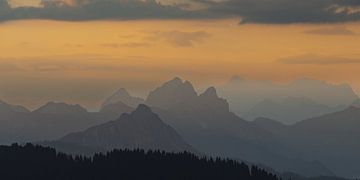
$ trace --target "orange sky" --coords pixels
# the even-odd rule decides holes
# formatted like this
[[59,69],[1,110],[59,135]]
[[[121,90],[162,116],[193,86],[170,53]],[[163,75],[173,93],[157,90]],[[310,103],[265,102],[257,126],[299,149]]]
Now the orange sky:
[[[279,82],[286,82],[297,78],[308,77],[329,81],[335,83],[349,83],[360,93],[360,23],[337,24],[327,25],[307,25],[303,24],[291,25],[239,25],[237,19],[197,21],[184,20],[158,21],[128,21],[118,22],[108,21],[74,22],[48,21],[40,20],[7,22],[0,24],[0,85],[0,98],[20,102],[27,98],[29,106],[36,106],[42,101],[51,100],[64,100],[81,103],[90,106],[118,87],[122,86],[141,94],[141,89],[148,89],[174,76],[180,76],[193,81],[198,87],[225,82],[230,76],[237,74],[250,79],[264,79]],[[83,94],[81,92],[92,89],[91,93]],[[33,97],[37,97],[37,102],[31,102]]]

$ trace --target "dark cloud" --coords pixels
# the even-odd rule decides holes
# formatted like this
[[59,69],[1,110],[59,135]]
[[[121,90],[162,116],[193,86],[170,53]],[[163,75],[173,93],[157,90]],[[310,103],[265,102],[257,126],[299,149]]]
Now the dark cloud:
[[[209,11],[219,14],[233,14],[242,17],[242,23],[276,23],[280,24],[285,23],[324,23],[333,22],[354,21],[360,19],[360,14],[358,13],[349,14],[347,10],[341,11],[338,10],[345,7],[350,8],[355,8],[360,5],[360,1],[348,0],[272,0],[229,0],[220,2],[208,1],[210,7]],[[206,0],[201,0],[202,2],[206,2]]]
[[43,0],[41,4],[43,7],[23,7],[15,8],[7,12],[4,16],[0,16],[0,20],[4,21],[8,20],[27,19],[44,19],[63,20],[74,21],[97,20],[105,19],[116,20],[146,19],[164,19],[187,18],[192,18],[199,15],[199,12],[193,12],[182,10],[181,8],[174,6],[166,6],[159,3],[154,0]]
[[[118,20],[137,19],[175,19],[214,18],[237,17],[241,19],[241,23],[271,23],[275,24],[294,23],[322,23],[345,22],[356,21],[360,20],[360,0],[216,0],[190,0],[196,4],[202,4],[204,8],[193,10],[189,10],[192,3],[184,3],[180,0],[172,5],[163,5],[153,0],[43,0],[41,8],[29,7],[16,8],[2,13],[0,17],[1,21],[21,19],[34,19],[38,18],[43,19],[68,20],[74,21],[108,19]],[[4,7],[8,6],[5,0],[0,0],[0,7]]]
[[154,32],[152,37],[150,37],[150,39],[159,40],[163,40],[169,43],[174,46],[179,47],[190,47],[197,43],[199,43],[203,41],[205,39],[211,37],[209,36],[211,35],[204,31],[187,32],[177,31],[161,31],[157,32]]
[[323,56],[314,54],[303,54],[305,55],[290,57],[281,59],[278,61],[285,64],[304,65],[331,65],[350,64],[360,64],[360,58],[356,59],[357,58],[338,57]]
[[342,27],[334,27],[332,28],[321,28],[307,31],[303,32],[307,34],[320,35],[354,35],[358,34],[346,28]]

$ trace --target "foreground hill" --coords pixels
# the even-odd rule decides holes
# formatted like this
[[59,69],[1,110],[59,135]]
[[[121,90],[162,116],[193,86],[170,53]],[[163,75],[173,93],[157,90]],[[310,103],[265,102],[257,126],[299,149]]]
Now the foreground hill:
[[182,138],[173,128],[166,124],[159,118],[157,114],[153,113],[150,108],[145,105],[139,105],[137,109],[130,114],[126,113],[122,114],[117,120],[96,126],[90,128],[82,132],[73,133],[61,138],[58,142],[73,144],[95,148],[102,148],[106,150],[119,149],[135,149],[139,148],[147,150],[164,150],[169,152],[194,151],[192,147],[185,142]]
[[0,170],[2,179],[35,179],[39,180],[58,179],[68,179],[85,180],[92,179],[113,180],[117,179],[146,180],[197,180],[201,179],[212,180],[224,179],[229,180],[237,180],[241,179],[254,180],[278,180],[276,176],[265,171],[255,166],[250,167],[245,164],[230,160],[201,158],[189,153],[184,152],[180,153],[168,153],[157,151],[152,151],[146,152],[142,150],[136,150],[132,151],[126,150],[116,150],[103,154],[97,154],[91,158],[81,157],[80,156],[74,157],[61,153],[57,153],[55,149],[28,144],[24,146],[13,145],[11,146],[0,146]]

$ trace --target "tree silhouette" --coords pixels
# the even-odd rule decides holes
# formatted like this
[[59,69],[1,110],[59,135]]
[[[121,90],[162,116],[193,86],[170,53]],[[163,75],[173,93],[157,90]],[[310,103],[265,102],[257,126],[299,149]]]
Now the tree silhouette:
[[73,156],[62,153],[58,153],[55,149],[36,145],[28,144],[21,146],[17,144],[9,146],[0,146],[0,179],[26,179],[47,180],[51,179],[60,180],[87,180],[91,179],[102,180],[183,180],[199,180],[203,179],[210,180],[217,180],[221,179],[232,180],[275,180],[280,179],[275,175],[271,174],[260,168],[255,166],[250,167],[243,163],[228,159],[201,157],[195,155],[187,152],[177,153],[169,153],[160,151],[128,150],[114,150],[105,154],[96,154],[92,157],[77,156]]

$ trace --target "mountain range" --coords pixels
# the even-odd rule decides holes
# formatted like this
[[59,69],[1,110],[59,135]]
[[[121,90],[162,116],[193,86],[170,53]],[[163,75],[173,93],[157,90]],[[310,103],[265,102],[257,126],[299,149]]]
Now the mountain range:
[[109,150],[118,149],[125,149],[164,150],[168,152],[181,152],[185,151],[192,152],[196,152],[191,146],[187,144],[177,132],[171,127],[162,121],[157,114],[153,113],[151,109],[145,105],[140,104],[135,111],[129,114],[127,113],[122,114],[117,120],[108,122],[97,126],[92,127],[84,131],[70,134],[59,139],[58,142],[63,143],[67,143],[80,145],[86,147]]
[[[90,112],[78,105],[72,105],[56,102],[50,102],[36,110],[31,112],[10,104],[0,103],[0,141],[3,145],[7,143],[32,141],[34,142],[47,141],[58,146],[89,151],[104,151],[115,148],[140,148],[149,149],[158,148],[170,151],[179,151],[188,150],[200,152],[209,155],[239,159],[271,167],[281,172],[294,172],[308,177],[321,176],[329,176],[358,177],[360,170],[356,164],[359,160],[360,146],[356,138],[360,136],[358,131],[360,115],[356,102],[348,108],[324,115],[314,114],[312,118],[300,121],[290,125],[280,122],[287,119],[279,120],[267,117],[257,118],[253,121],[245,120],[233,113],[227,100],[219,96],[217,91],[213,86],[198,94],[191,83],[178,78],[174,78],[151,91],[145,100],[137,106],[133,108],[133,101],[122,102],[122,99],[134,99],[129,93],[120,93],[107,99],[99,112]],[[312,99],[296,97],[285,100],[295,104],[299,103],[311,106],[318,103]],[[328,109],[318,104],[318,111]],[[284,107],[286,112],[297,107]],[[122,92],[128,92],[123,88]]]
[[118,90],[113,94],[109,97],[103,102],[101,107],[103,108],[108,105],[116,103],[121,102],[125,104],[134,108],[135,108],[139,105],[144,103],[144,101],[142,98],[136,97],[131,96],[128,91],[124,88],[121,88]]
[[[318,80],[308,78],[300,79],[287,83],[276,83],[268,81],[250,80],[242,78],[238,76],[234,76],[225,84],[218,87],[220,96],[228,99],[231,109],[234,112],[241,117],[252,118],[247,120],[253,120],[254,116],[263,114],[270,115],[285,123],[293,123],[297,121],[314,117],[324,112],[324,108],[331,112],[337,112],[339,107],[345,108],[353,103],[358,97],[349,84],[334,84]],[[284,106],[288,105],[293,106],[299,106],[299,112],[294,109],[290,109],[294,114],[290,119],[283,120],[289,116],[279,115],[278,109],[267,109],[266,112],[260,108],[265,105],[263,103],[272,103],[276,106]],[[291,102],[293,103],[286,102],[289,98],[293,100],[297,98],[301,100],[300,102]],[[314,106],[314,110],[308,110],[307,105]],[[303,105],[300,103],[306,98],[307,103]],[[315,109],[319,109],[319,112],[315,112]],[[322,107],[315,107],[317,106],[324,106]]]
[[348,106],[342,106],[332,107],[314,102],[314,101],[308,98],[287,97],[285,98],[280,98],[277,100],[272,100],[268,99],[264,100],[257,104],[249,111],[242,116],[246,119],[251,120],[255,119],[259,117],[264,117],[274,119],[286,124],[293,124],[300,121],[311,118],[338,111],[345,109]]

